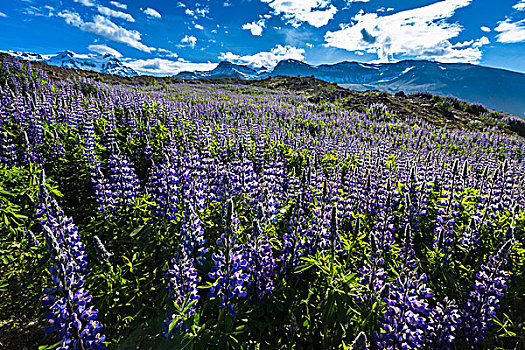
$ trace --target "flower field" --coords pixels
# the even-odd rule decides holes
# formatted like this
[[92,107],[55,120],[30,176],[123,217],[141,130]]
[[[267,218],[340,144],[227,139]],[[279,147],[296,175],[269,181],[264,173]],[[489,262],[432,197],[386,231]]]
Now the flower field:
[[0,347],[16,349],[6,333],[25,333],[27,349],[278,349],[421,349],[521,348],[525,347],[525,139],[488,126],[462,130],[438,127],[417,117],[400,119],[383,105],[373,104],[360,113],[347,111],[337,102],[310,103],[302,94],[229,84],[111,85],[90,80],[51,81],[41,72],[17,61],[4,60],[0,73],[0,316],[10,321],[0,327]]

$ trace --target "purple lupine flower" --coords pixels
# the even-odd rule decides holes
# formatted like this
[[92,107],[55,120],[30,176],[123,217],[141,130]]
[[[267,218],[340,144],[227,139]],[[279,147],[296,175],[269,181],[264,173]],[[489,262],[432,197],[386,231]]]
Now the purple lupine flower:
[[[385,281],[387,277],[387,273],[384,268],[380,267],[384,264],[384,260],[378,248],[375,236],[372,233],[369,238],[370,240],[370,258],[366,260],[363,266],[359,271],[361,275],[356,282],[364,288],[364,295],[356,297],[356,301],[361,304],[367,303],[372,300],[374,295],[385,288]],[[360,225],[360,217],[358,217],[356,223],[354,236],[356,237],[359,235]]]
[[455,219],[453,218],[448,219],[438,216],[436,219],[436,226],[434,231],[435,235],[434,240],[434,248],[442,251],[443,255],[443,263],[446,264],[450,261],[452,252],[455,244]]
[[476,218],[472,217],[469,222],[469,224],[466,228],[464,233],[461,238],[461,242],[465,245],[465,248],[470,251],[470,250],[476,252],[478,248],[477,248],[480,242],[480,234],[479,229],[477,226]]
[[51,325],[45,329],[46,333],[58,331],[58,336],[62,340],[58,349],[64,350],[69,349],[77,349],[81,350],[105,348],[105,336],[101,334],[102,326],[96,319],[99,312],[90,305],[92,298],[84,287],[84,278],[88,271],[85,252],[77,229],[70,218],[64,216],[58,205],[50,197],[42,181],[40,198],[42,203],[37,218],[42,226],[51,260],[53,265],[49,270],[54,283],[54,287],[46,287],[43,291],[42,305],[51,309],[46,317]]
[[426,277],[425,273],[418,277],[415,271],[402,271],[395,281],[388,284],[389,293],[385,299],[386,305],[386,310],[379,319],[380,325],[380,331],[375,334],[376,344],[380,349],[402,349],[421,348],[425,343],[425,338],[429,327],[427,318],[430,312],[427,301],[427,299],[434,296],[430,289],[425,285]]
[[253,220],[253,231],[249,242],[246,243],[244,247],[245,258],[247,262],[247,272],[249,276],[247,287],[250,294],[250,301],[257,301],[262,302],[264,294],[271,295],[273,291],[274,287],[273,279],[276,273],[276,269],[277,265],[272,254],[272,249],[268,241],[267,235],[262,232],[257,220]]
[[111,189],[111,185],[109,183],[107,177],[106,179],[100,169],[100,165],[97,160],[97,163],[90,165],[91,175],[91,181],[93,193],[97,204],[97,212],[104,213],[112,207],[113,201]]
[[146,143],[144,147],[143,152],[144,157],[146,160],[150,160],[152,159],[153,151],[148,137],[146,135]]
[[38,245],[39,243],[38,239],[36,237],[32,231],[28,229],[24,232],[24,236],[27,241],[27,248],[33,247]]
[[199,297],[197,289],[199,279],[194,264],[194,259],[189,257],[184,248],[180,246],[176,257],[171,260],[172,267],[166,274],[168,281],[168,285],[166,288],[168,291],[168,297],[173,301],[173,307],[168,306],[166,312],[167,319],[164,322],[165,330],[164,334],[168,337],[172,335],[187,331],[187,328],[182,320],[177,323],[170,333],[170,326],[177,316],[190,317],[195,314],[198,307],[198,303]]
[[330,212],[329,223],[330,221],[329,233],[327,239],[331,252],[332,258],[337,254],[346,254],[346,249],[342,248],[340,235],[339,234],[339,224],[337,214],[337,208],[334,206]]
[[499,302],[503,298],[505,289],[507,289],[506,280],[511,276],[508,272],[502,269],[507,262],[506,258],[513,245],[513,237],[505,242],[495,254],[489,256],[488,261],[480,267],[479,271],[476,275],[476,279],[473,285],[473,289],[468,296],[463,312],[463,317],[465,322],[464,327],[465,338],[472,344],[477,343],[484,339],[485,332],[492,324],[493,315],[496,315],[496,310],[500,307]]
[[429,316],[430,321],[429,328],[429,334],[427,338],[427,344],[436,349],[452,349],[459,330],[461,326],[461,314],[455,301],[445,298],[442,303],[437,303],[436,307],[433,308]]
[[403,244],[401,248],[400,255],[402,262],[401,269],[413,269],[417,267],[417,262],[415,258],[415,253],[413,245],[413,241],[411,225],[407,224],[405,227],[405,232],[403,240]]
[[299,237],[301,240],[300,248],[303,250],[302,254],[307,255],[314,255],[319,251],[323,251],[331,246],[329,238],[330,232],[330,212],[326,211],[326,207],[318,207],[312,210],[308,208],[310,203],[305,200],[305,196],[301,196],[301,207],[297,214],[302,216],[307,217],[310,210],[313,215],[311,225],[306,224],[307,219],[303,218],[296,221],[303,228],[302,233],[304,237]]
[[54,144],[53,153],[55,157],[59,158],[65,155],[65,152],[63,144],[61,139],[58,135],[57,131],[55,129],[54,131]]
[[111,255],[107,250],[98,236],[95,235],[93,238],[93,242],[97,258],[100,262],[109,263],[109,259]]
[[304,254],[303,234],[308,231],[304,226],[306,225],[305,212],[302,204],[303,200],[303,196],[299,195],[296,201],[293,212],[288,225],[288,230],[283,234],[282,241],[282,248],[279,256],[280,264],[280,268],[282,272],[288,272],[300,264],[300,259]]
[[7,133],[0,128],[0,164],[4,164],[8,166],[12,166],[17,165],[17,156],[16,147],[11,138]]
[[375,236],[377,246],[379,254],[385,254],[389,252],[394,241],[394,234],[395,228],[393,222],[393,217],[388,215],[385,211],[381,210],[378,219],[375,224],[372,231],[371,235]]
[[202,221],[191,205],[187,204],[184,214],[183,223],[181,229],[182,242],[187,253],[191,257],[195,260],[195,265],[198,267],[203,267],[205,260],[205,254],[208,252],[204,245],[207,241],[204,237],[204,230]]
[[367,350],[369,346],[368,340],[365,333],[361,331],[356,337],[350,346],[350,350]]
[[235,316],[235,309],[236,299],[247,296],[246,286],[249,276],[245,272],[247,268],[247,263],[243,254],[243,245],[236,244],[239,232],[239,221],[233,207],[233,202],[231,199],[226,202],[226,210],[224,222],[225,229],[221,237],[217,239],[217,244],[221,249],[212,255],[212,259],[214,263],[208,276],[214,280],[208,294],[209,297],[220,297],[220,308],[228,307],[228,311]]
[[171,220],[175,219],[179,209],[178,206],[180,195],[180,180],[177,167],[172,164],[170,157],[166,157],[166,161],[162,164],[154,166],[147,185],[148,191],[152,196],[152,200],[156,204],[150,208],[155,216],[161,218],[165,218]]
[[124,208],[128,208],[132,206],[135,201],[140,190],[140,186],[139,181],[132,166],[124,155],[120,154],[117,148],[117,152],[112,152],[108,159],[109,177],[109,183],[111,187],[111,196],[113,209]]

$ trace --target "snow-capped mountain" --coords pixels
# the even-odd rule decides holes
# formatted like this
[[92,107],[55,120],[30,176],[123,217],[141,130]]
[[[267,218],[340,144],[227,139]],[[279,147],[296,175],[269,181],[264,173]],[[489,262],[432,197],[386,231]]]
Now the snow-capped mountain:
[[185,79],[211,79],[234,78],[250,80],[259,79],[269,76],[265,67],[259,70],[256,70],[247,66],[235,64],[228,61],[221,61],[217,67],[209,71],[198,71],[190,72],[186,71],[178,73],[175,77]]
[[6,52],[15,57],[27,60],[44,62],[48,64],[65,68],[70,68],[93,71],[101,73],[113,74],[130,77],[138,75],[136,71],[122,63],[119,59],[109,54],[102,55],[94,54],[87,54],[83,55],[68,51],[59,52],[55,55],[43,55],[23,52],[11,51]]
[[291,76],[313,76],[319,79],[337,83],[344,87],[356,90],[377,90],[391,92],[403,91],[407,93],[425,91],[441,95],[452,96],[475,103],[480,103],[488,107],[520,116],[525,116],[525,74],[516,72],[470,64],[458,63],[446,63],[418,60],[409,60],[392,63],[380,63],[376,64],[344,61],[336,64],[311,65],[297,60],[288,59],[279,62],[272,70],[262,73],[245,66],[222,62],[219,66],[213,70],[205,72],[189,72],[179,73],[177,77],[189,79],[211,79],[224,78],[259,79],[274,76],[284,75]]

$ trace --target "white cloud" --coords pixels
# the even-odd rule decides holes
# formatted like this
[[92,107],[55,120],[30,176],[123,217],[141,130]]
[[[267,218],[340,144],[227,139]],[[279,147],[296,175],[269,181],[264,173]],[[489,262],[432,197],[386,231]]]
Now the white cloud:
[[101,55],[110,54],[118,58],[122,57],[122,54],[118,51],[112,48],[105,45],[98,44],[88,45],[88,49],[91,51],[101,54]]
[[315,27],[321,27],[325,25],[333,18],[337,11],[336,7],[332,5],[330,0],[262,0],[260,1],[267,3],[273,10],[276,15],[281,15],[285,21],[295,27],[299,27],[302,22],[306,22]]
[[381,7],[376,10],[377,13],[384,12],[390,12],[394,10],[394,8],[389,8]]
[[518,1],[518,3],[517,3],[512,7],[515,9],[519,11],[525,11],[525,0],[520,0],[522,1]]
[[483,36],[475,41],[474,42],[472,46],[473,47],[475,48],[480,47],[486,45],[490,43],[489,39],[487,37]]
[[154,9],[152,8],[146,8],[146,9],[142,11],[149,17],[154,18],[160,18],[162,17],[160,13]]
[[221,53],[218,58],[221,60],[226,60],[234,63],[247,65],[258,68],[265,66],[266,68],[275,66],[279,61],[287,59],[303,60],[305,51],[304,49],[294,47],[287,45],[286,46],[278,45],[268,51],[259,52],[253,55],[248,55],[240,56],[231,52]]
[[227,7],[232,6],[230,5],[232,4],[227,1],[225,1],[223,5],[225,7]]
[[196,42],[197,42],[197,38],[193,36],[191,36],[185,35],[181,40],[179,45],[177,46],[182,47],[190,46],[192,49],[195,48]]
[[179,56],[175,53],[169,50],[163,49],[158,47],[157,52],[165,57],[170,57],[175,58]]
[[90,32],[101,36],[113,41],[123,43],[142,51],[149,52],[155,51],[155,48],[144,45],[141,41],[141,35],[138,31],[132,30],[128,30],[115,24],[105,17],[98,15],[94,16],[93,22],[84,22],[78,13],[72,12],[66,10],[59,13],[58,16],[64,19],[67,23],[80,29],[86,32]]
[[[185,14],[194,18],[194,19],[198,19],[200,17],[204,18],[205,17],[209,14],[209,8],[207,7],[202,8],[196,7],[198,8],[190,9],[191,8],[186,8],[185,13]],[[183,7],[186,7],[185,4]]]
[[78,13],[72,12],[66,10],[61,12],[58,15],[58,17],[63,17],[67,24],[68,24],[79,27],[84,23],[82,19]]
[[[31,6],[23,10],[23,14],[37,16],[51,17],[55,15],[54,12],[55,9],[53,7],[49,6],[45,5],[47,6],[39,7]],[[0,16],[3,17],[5,16]]]
[[511,22],[508,18],[504,21],[498,22],[498,26],[494,30],[500,33],[496,37],[498,42],[505,43],[512,43],[525,42],[525,19],[515,22]]
[[97,8],[98,12],[106,16],[118,18],[123,19],[130,22],[135,22],[135,20],[130,14],[119,11],[114,10],[104,6],[97,6]]
[[118,8],[123,9],[127,9],[127,4],[120,3],[116,1],[110,1],[110,4]]
[[205,7],[207,8],[197,8],[196,7],[195,12],[198,16],[205,17],[209,12],[209,8]]
[[199,24],[195,24],[194,28],[201,30],[205,29],[204,28],[203,26]]
[[85,6],[90,7],[95,6],[95,3],[91,0],[74,0],[74,2],[79,3],[80,3]]
[[175,61],[162,58],[154,58],[152,59],[143,59],[128,61],[125,63],[139,73],[158,76],[162,76],[175,75],[182,71],[206,71],[214,69],[218,64],[209,62],[201,63],[190,62],[182,59]]
[[352,51],[364,50],[369,53],[376,53],[380,62],[395,61],[397,55],[439,60],[444,61],[478,62],[481,58],[482,54],[479,47],[465,46],[459,49],[448,40],[458,36],[462,29],[458,23],[449,23],[445,20],[451,17],[458,8],[468,6],[472,0],[444,0],[426,6],[381,16],[376,13],[364,13],[362,10],[352,18],[353,23],[342,25],[340,30],[332,32],[328,31],[325,35],[326,46],[334,47]]
[[177,7],[186,7],[186,5],[184,3],[180,2],[178,2],[177,5]]
[[1,12],[0,13],[0,17],[4,17],[3,18],[7,17],[7,15],[5,13]]
[[481,26],[480,29],[485,32],[490,32],[491,30],[489,27],[485,26]]
[[247,23],[242,26],[243,31],[244,30],[250,30],[252,35],[257,36],[261,36],[262,34],[263,29],[265,26],[265,19],[261,19],[256,22]]

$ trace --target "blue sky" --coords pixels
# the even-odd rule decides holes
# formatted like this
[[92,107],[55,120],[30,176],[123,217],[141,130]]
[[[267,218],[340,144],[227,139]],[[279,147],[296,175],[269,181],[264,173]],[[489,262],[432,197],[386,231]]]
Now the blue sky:
[[293,58],[313,64],[334,63],[345,60],[367,62],[389,62],[406,59],[425,59],[446,62],[467,62],[525,72],[525,0],[239,0],[199,1],[155,0],[151,1],[135,0],[0,0],[0,49],[50,54],[68,49],[79,54],[111,52],[139,72],[160,75],[174,74],[182,70],[204,70],[213,68],[221,59],[255,67],[272,66],[282,59]]

